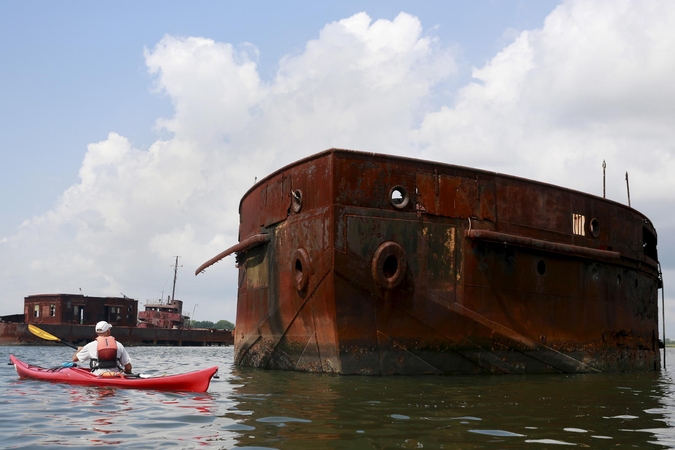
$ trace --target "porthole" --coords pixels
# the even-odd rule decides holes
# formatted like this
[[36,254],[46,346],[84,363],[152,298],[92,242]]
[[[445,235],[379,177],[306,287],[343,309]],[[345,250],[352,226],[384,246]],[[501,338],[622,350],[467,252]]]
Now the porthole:
[[391,188],[389,194],[389,198],[391,203],[394,208],[399,209],[404,209],[408,205],[409,201],[409,197],[407,191],[403,186],[398,185]]
[[600,226],[599,222],[596,218],[592,218],[590,222],[589,223],[589,227],[591,235],[596,238],[599,237],[600,233]]
[[310,272],[310,263],[309,256],[304,249],[301,248],[296,250],[293,259],[293,268],[292,266],[293,280],[295,286],[298,291],[304,291],[308,285]]
[[595,267],[593,267],[591,271],[592,280],[595,281],[597,281],[599,277],[599,273],[597,268]]
[[546,272],[546,263],[542,260],[540,260],[537,264],[537,271],[539,275],[544,275]]
[[299,189],[295,189],[297,190],[292,191],[292,208],[294,213],[298,213],[300,212],[302,208],[303,198],[303,194],[301,190]]
[[398,244],[390,241],[380,245],[376,251],[373,257],[371,269],[373,278],[380,287],[387,289],[394,289],[399,285],[405,276],[407,265],[404,249]]

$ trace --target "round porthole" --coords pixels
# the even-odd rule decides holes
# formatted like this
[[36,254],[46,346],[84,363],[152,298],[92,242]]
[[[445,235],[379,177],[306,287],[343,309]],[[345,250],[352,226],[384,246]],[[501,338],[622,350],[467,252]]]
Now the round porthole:
[[374,255],[372,262],[372,276],[379,286],[386,289],[393,289],[399,285],[405,276],[407,264],[404,250],[400,245],[392,241],[388,241],[379,246]]
[[593,267],[591,271],[591,276],[593,281],[597,281],[599,277],[599,273],[597,268],[595,267]]
[[589,227],[591,235],[596,238],[599,237],[600,233],[600,226],[599,222],[596,218],[592,218],[590,222],[589,223]]
[[292,208],[294,213],[298,213],[300,212],[302,208],[303,198],[303,194],[301,190],[299,189],[295,189],[297,190],[292,191]]
[[297,249],[292,260],[293,264],[292,270],[293,276],[293,281],[297,290],[301,291],[305,290],[309,282],[310,268],[310,263],[309,256],[304,249]]
[[537,264],[537,271],[539,275],[544,275],[546,272],[546,263],[542,260],[540,260]]
[[409,197],[407,191],[403,186],[398,185],[391,188],[389,194],[390,201],[392,205],[397,209],[404,209],[408,205],[409,201]]

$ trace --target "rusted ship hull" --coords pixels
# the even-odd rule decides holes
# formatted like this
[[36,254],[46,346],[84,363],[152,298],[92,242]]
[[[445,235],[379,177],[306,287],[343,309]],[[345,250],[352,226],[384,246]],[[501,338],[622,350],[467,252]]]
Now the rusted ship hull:
[[538,182],[473,169],[399,157],[332,149],[286,166],[254,185],[240,203],[240,242],[203,265],[197,273],[231,253],[237,253],[239,284],[235,337],[235,364],[264,368],[369,375],[408,374],[555,373],[657,370],[660,366],[657,299],[660,283],[656,247],[656,232],[650,221],[636,210],[602,198]]

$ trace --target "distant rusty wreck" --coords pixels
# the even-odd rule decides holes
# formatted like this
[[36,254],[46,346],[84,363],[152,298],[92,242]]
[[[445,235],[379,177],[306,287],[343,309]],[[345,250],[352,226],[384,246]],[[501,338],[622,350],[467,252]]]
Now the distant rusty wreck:
[[256,182],[240,202],[240,242],[202,265],[196,274],[233,252],[239,269],[238,303],[234,341],[236,364],[263,368],[346,374],[387,375],[509,373],[564,373],[659,370],[660,364],[657,299],[661,281],[658,264],[656,231],[648,218],[628,206],[588,194],[512,176],[415,159],[337,149],[331,149],[293,163]]

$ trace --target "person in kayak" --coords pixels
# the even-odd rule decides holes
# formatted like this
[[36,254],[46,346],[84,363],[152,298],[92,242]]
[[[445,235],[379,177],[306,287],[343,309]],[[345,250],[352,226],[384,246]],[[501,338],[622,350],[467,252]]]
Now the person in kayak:
[[72,361],[77,363],[88,364],[95,375],[102,375],[107,372],[120,373],[122,370],[129,375],[132,371],[132,366],[130,357],[123,345],[112,337],[110,332],[112,325],[105,321],[101,321],[96,324],[95,330],[97,334],[97,338],[83,347],[79,347],[73,356]]

